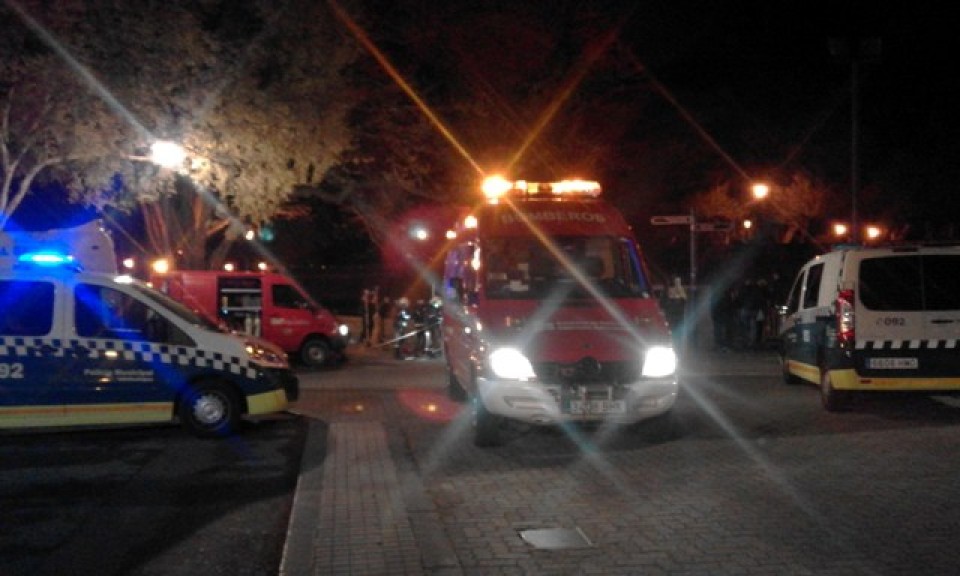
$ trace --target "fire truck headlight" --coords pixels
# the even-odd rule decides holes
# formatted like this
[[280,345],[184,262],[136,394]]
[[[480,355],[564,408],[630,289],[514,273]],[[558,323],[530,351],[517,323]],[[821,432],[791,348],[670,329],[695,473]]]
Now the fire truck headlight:
[[646,352],[643,363],[642,374],[645,377],[666,377],[676,372],[677,366],[677,358],[673,349],[668,346],[651,346]]
[[512,348],[499,348],[491,353],[489,357],[489,362],[490,368],[495,376],[506,379],[529,380],[536,377],[531,364],[527,358],[519,350]]

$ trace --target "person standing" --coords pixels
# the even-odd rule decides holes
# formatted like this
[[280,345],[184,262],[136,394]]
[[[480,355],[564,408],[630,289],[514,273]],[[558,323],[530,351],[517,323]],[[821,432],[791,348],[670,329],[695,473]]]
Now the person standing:
[[684,342],[684,333],[688,331],[688,327],[684,326],[684,320],[687,303],[687,296],[680,277],[675,275],[672,282],[667,290],[665,306],[665,313],[673,335],[675,345],[678,346]]
[[361,328],[359,338],[359,343],[367,343],[369,336],[369,324],[370,324],[368,316],[369,310],[368,304],[370,297],[370,291],[367,289],[363,289],[361,297]]
[[749,278],[744,280],[743,287],[741,292],[740,321],[740,328],[744,337],[743,345],[745,349],[752,349],[758,346],[760,338],[758,331],[759,324],[757,319],[762,318],[763,298],[762,288],[752,279]]
[[366,336],[365,343],[369,348],[375,341],[375,327],[377,316],[377,311],[378,289],[367,291],[367,296],[365,304],[365,310]]
[[389,320],[391,317],[392,306],[390,297],[383,297],[380,303],[377,311],[378,321],[380,329],[378,336],[377,344],[381,344],[389,339],[391,337],[388,333]]
[[713,326],[714,350],[724,352],[729,351],[733,334],[734,317],[736,313],[731,290],[724,286],[714,286],[711,291],[711,318]]

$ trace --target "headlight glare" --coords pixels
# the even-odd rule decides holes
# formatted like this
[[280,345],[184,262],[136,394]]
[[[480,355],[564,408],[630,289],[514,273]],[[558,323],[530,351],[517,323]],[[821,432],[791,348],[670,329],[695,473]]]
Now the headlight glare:
[[535,378],[535,374],[529,361],[522,352],[514,348],[500,348],[490,353],[489,360],[490,369],[496,377],[507,379],[528,380]]
[[642,376],[655,378],[669,376],[675,373],[677,368],[677,358],[673,349],[668,346],[652,346],[646,350],[642,370]]

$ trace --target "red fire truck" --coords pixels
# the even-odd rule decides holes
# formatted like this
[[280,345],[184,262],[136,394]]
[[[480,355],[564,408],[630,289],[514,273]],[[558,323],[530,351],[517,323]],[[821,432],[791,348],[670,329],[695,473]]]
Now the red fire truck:
[[323,366],[334,360],[343,358],[349,332],[347,326],[339,322],[335,315],[309,297],[292,278],[276,272],[239,272],[196,270],[177,270],[164,273],[153,273],[150,283],[156,288],[204,315],[214,322],[219,322],[237,332],[257,336],[274,343],[309,366]]
[[592,422],[629,425],[651,418],[668,425],[678,392],[677,361],[668,325],[654,295],[638,243],[620,212],[602,200],[599,183],[576,180],[540,183],[492,178],[484,181],[485,202],[461,218],[444,265],[444,311],[443,334],[451,394],[472,402],[474,443],[486,447],[503,443],[501,424],[506,418],[541,425],[571,422]]

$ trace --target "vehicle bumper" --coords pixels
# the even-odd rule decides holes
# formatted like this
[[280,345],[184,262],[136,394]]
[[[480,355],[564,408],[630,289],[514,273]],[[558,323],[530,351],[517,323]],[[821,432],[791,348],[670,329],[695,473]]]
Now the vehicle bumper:
[[266,371],[267,378],[273,383],[276,388],[282,389],[285,393],[287,400],[292,402],[298,399],[299,395],[299,381],[294,372],[288,369],[274,369]]
[[279,389],[263,393],[251,395],[247,396],[247,415],[256,415],[280,412],[287,409],[288,405],[288,400],[284,391]]
[[[479,395],[488,411],[504,417],[534,424],[553,424],[567,422],[606,422],[627,425],[660,415],[670,410],[676,402],[679,388],[676,376],[668,378],[646,379],[631,383],[616,385],[597,384],[581,385],[554,385],[533,381],[527,382],[485,379],[481,378],[477,381]],[[597,406],[604,404],[622,406],[622,410],[570,411],[575,403]]]
[[329,340],[331,350],[337,353],[342,353],[347,347],[349,338],[342,336],[338,334],[329,337]]

